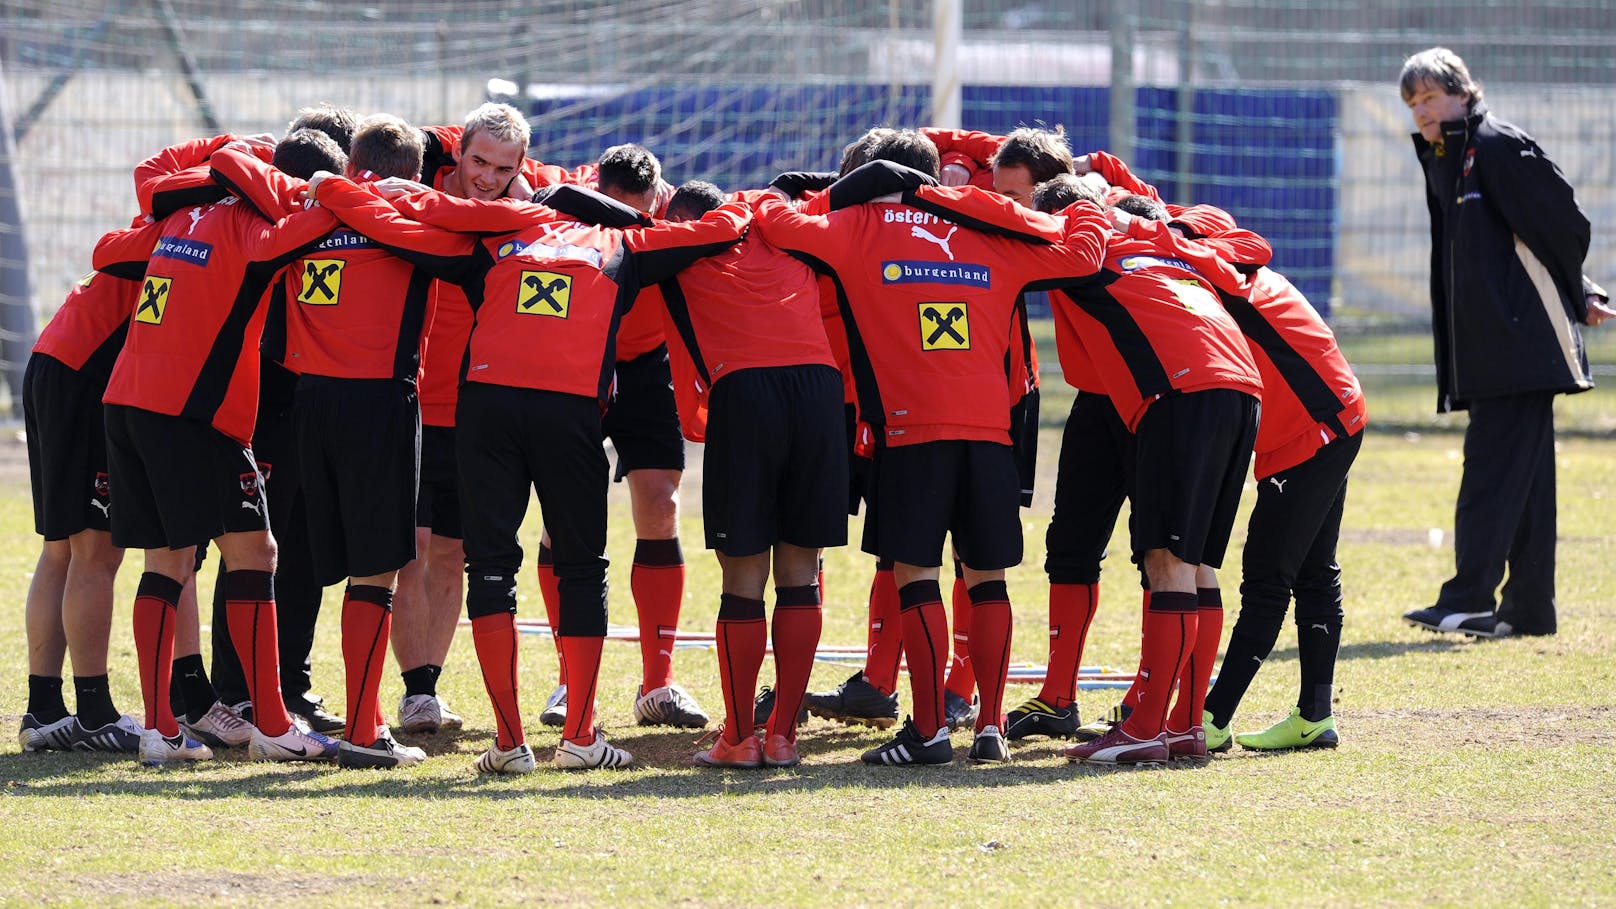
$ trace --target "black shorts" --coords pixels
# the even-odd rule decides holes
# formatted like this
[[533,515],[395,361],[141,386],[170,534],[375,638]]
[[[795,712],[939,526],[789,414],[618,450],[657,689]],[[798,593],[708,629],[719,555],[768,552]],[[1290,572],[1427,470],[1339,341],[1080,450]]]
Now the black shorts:
[[1167,549],[1185,563],[1219,567],[1225,554],[1250,461],[1258,423],[1259,407],[1257,398],[1235,390],[1215,389],[1206,391],[1168,395],[1151,404],[1137,427],[1134,481],[1129,490],[1131,506],[1130,533],[1134,559],[1153,549]]
[[136,549],[178,549],[207,542],[227,533],[269,530],[268,503],[253,452],[209,425],[187,418],[163,415],[133,407],[109,404],[104,406],[110,482],[115,497],[111,529],[115,546]]
[[461,539],[463,535],[454,427],[423,425],[421,439],[420,484],[416,507],[416,527],[429,527],[433,535],[453,539]]
[[951,533],[955,550],[966,565],[984,571],[1008,568],[1020,563],[1023,551],[1019,508],[1021,484],[1012,447],[984,441],[945,440],[905,446],[878,448],[872,468],[871,487],[876,493],[870,500],[863,541],[863,550],[880,558],[922,567],[941,566],[944,536]]
[[702,488],[706,547],[737,558],[769,551],[777,542],[815,549],[845,545],[847,516],[842,497],[848,485],[840,374],[834,368],[816,365],[745,369],[728,375],[713,386],[710,399]]
[[683,470],[685,466],[684,442],[678,418],[666,344],[631,360],[617,362],[615,395],[602,420],[603,434],[610,439],[618,455],[614,480],[621,481],[629,471],[641,469]]
[[1133,467],[1133,439],[1108,396],[1089,392],[1078,392],[1064,427],[1059,455],[1053,513],[1046,533],[1045,569],[1052,584],[1097,584],[1104,557],[1126,494],[1128,475]]
[[111,526],[105,424],[101,399],[106,383],[86,380],[83,374],[47,354],[33,353],[26,366],[22,391],[36,533],[48,540],[61,540],[86,529],[109,531]]
[[415,557],[415,498],[419,480],[420,437],[419,406],[414,387],[392,379],[338,379],[304,375],[297,385],[293,419],[315,580],[325,587],[349,577],[366,577],[397,570]]

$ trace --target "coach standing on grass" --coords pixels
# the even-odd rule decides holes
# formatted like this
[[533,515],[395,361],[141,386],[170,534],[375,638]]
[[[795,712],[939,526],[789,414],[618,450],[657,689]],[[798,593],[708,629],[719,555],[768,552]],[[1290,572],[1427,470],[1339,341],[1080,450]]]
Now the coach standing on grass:
[[[1578,322],[1595,327],[1616,316],[1604,291],[1581,274],[1591,228],[1562,172],[1526,132],[1491,115],[1463,60],[1447,48],[1432,48],[1408,58],[1400,76],[1400,90],[1419,132],[1412,137],[1425,176],[1432,234],[1431,297],[1440,412],[1469,409],[1463,469],[1455,516],[1456,573],[1441,589],[1435,605],[1405,613],[1407,622],[1433,630],[1484,637],[1555,634],[1554,573],[1556,522],[1552,403],[1555,394],[1585,391],[1593,386]],[[1495,610],[1494,595],[1508,564],[1508,576]]]

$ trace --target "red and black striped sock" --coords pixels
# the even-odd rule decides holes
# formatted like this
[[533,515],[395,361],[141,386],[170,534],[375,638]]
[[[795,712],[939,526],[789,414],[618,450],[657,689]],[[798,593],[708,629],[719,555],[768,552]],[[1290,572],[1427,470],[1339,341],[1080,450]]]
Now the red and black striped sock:
[[944,672],[947,664],[948,644],[947,614],[942,603],[939,583],[935,580],[920,580],[904,585],[899,591],[904,649],[912,686],[912,718],[917,730],[928,740],[945,724],[943,700]]
[[822,629],[822,610],[820,590],[816,585],[776,588],[776,605],[772,625],[772,638],[776,671],[775,702],[767,734],[781,735],[790,740],[796,737],[796,718],[805,695]]
[[639,622],[642,665],[642,693],[669,685],[673,682],[672,660],[686,578],[686,570],[679,539],[637,540],[630,576],[630,584]]
[[355,745],[368,746],[375,743],[380,722],[379,689],[385,663],[391,623],[392,592],[386,588],[372,585],[351,585],[346,589],[341,618],[343,651],[346,677],[348,720],[345,738]]
[[562,737],[576,745],[587,746],[594,743],[595,695],[604,636],[583,636],[561,635],[558,639],[563,655],[564,681],[568,689],[568,701],[567,718]]
[[133,608],[133,631],[136,647],[145,712],[144,727],[156,729],[165,736],[178,735],[179,728],[170,703],[169,692],[171,681],[177,605],[182,588],[181,583],[164,575],[147,571],[140,579]]
[[485,686],[495,713],[496,725],[496,745],[500,750],[509,751],[526,740],[519,705],[518,658],[517,632],[514,613],[500,612],[494,614],[475,617],[471,619],[473,640]]
[[1146,627],[1138,682],[1140,693],[1137,705],[1123,725],[1124,732],[1136,739],[1149,739],[1159,735],[1166,726],[1169,705],[1177,680],[1195,645],[1197,626],[1197,598],[1195,593],[1187,591],[1155,591],[1145,621]]
[[955,563],[955,577],[951,593],[952,653],[945,686],[947,690],[969,701],[977,686],[970,642],[974,612],[973,603],[963,575],[963,568],[956,558]]
[[1005,581],[999,580],[980,583],[970,588],[968,594],[972,605],[970,647],[972,661],[976,667],[976,686],[981,695],[980,706],[975,728],[979,731],[990,725],[1004,730],[1003,702],[1009,664],[1013,622],[1012,612]]
[[1178,694],[1166,727],[1176,732],[1184,732],[1201,724],[1209,685],[1221,637],[1224,615],[1219,588],[1197,588],[1198,609],[1195,642],[1189,658],[1180,674]]
[[896,690],[897,676],[903,653],[903,624],[900,616],[899,599],[892,562],[879,562],[871,584],[869,603],[869,628],[867,646],[867,658],[864,671],[866,681],[884,693],[891,694]]
[[262,732],[272,737],[284,734],[292,725],[282,697],[280,680],[277,612],[274,597],[273,573],[261,570],[227,571],[223,578],[226,617],[231,640],[239,660],[253,706],[253,722]]
[[1063,584],[1051,583],[1049,593],[1049,629],[1050,645],[1047,671],[1038,698],[1056,709],[1070,705],[1075,699],[1082,656],[1097,606],[1098,584]]
[[547,620],[558,657],[558,685],[566,685],[565,654],[558,634],[560,605],[559,600],[559,581],[555,573],[553,551],[550,547],[541,543],[537,555],[537,574],[540,592]]
[[725,707],[724,736],[731,744],[737,744],[754,730],[754,704],[758,677],[767,647],[768,631],[764,600],[725,593],[721,595],[716,634],[720,681]]

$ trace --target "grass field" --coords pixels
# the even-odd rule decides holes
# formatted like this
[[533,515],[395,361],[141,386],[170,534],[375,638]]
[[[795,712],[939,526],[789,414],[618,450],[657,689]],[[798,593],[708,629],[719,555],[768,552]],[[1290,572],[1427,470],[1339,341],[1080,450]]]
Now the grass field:
[[[1236,750],[1204,767],[1110,772],[1067,765],[1053,741],[1023,743],[1010,766],[906,770],[860,766],[857,754],[885,737],[813,719],[802,734],[804,765],[787,771],[719,772],[692,769],[693,734],[636,730],[629,707],[638,676],[637,647],[607,644],[600,696],[600,721],[638,760],[630,770],[574,775],[545,768],[523,779],[479,779],[470,764],[493,735],[468,634],[459,635],[439,690],[468,718],[465,732],[424,739],[430,760],[398,773],[247,764],[238,753],[193,769],[142,771],[127,757],[19,753],[11,734],[25,705],[22,605],[36,553],[20,442],[0,441],[0,596],[11,606],[0,615],[0,727],[0,903],[196,905],[352,901],[363,904],[816,905],[1616,905],[1616,842],[1607,829],[1616,798],[1609,774],[1616,748],[1616,520],[1616,438],[1596,429],[1616,413],[1603,389],[1576,399],[1585,431],[1560,443],[1559,636],[1477,643],[1438,637],[1403,626],[1401,612],[1429,602],[1451,566],[1452,548],[1430,546],[1429,529],[1451,530],[1460,437],[1448,430],[1372,433],[1352,479],[1340,556],[1347,583],[1347,621],[1336,689],[1343,747],[1333,752],[1268,755]],[[1044,662],[1043,540],[1058,434],[1047,430],[1038,505],[1026,513],[1027,562],[1010,577],[1017,624],[1014,659]],[[1138,656],[1138,593],[1117,537],[1086,662],[1131,667]],[[870,559],[846,548],[827,554],[826,643],[861,644]],[[1296,682],[1295,632],[1288,627],[1233,724],[1240,731],[1265,727],[1289,710]],[[718,569],[700,548],[699,489],[687,478],[684,535],[690,570],[684,626],[710,631],[717,607]],[[546,758],[557,737],[535,721],[556,669],[549,639],[525,635],[521,653],[530,740]],[[138,687],[127,627],[138,566],[131,558],[121,576],[111,677],[120,708],[139,712]],[[632,536],[623,489],[613,488],[612,621],[633,623],[626,572]],[[334,591],[316,648],[316,688],[340,705],[342,685]],[[721,706],[712,653],[679,651],[682,681],[716,714]],[[1103,712],[1117,693],[1097,690],[1079,698],[1085,715]],[[520,589],[522,614],[542,616],[534,582]],[[832,687],[849,670],[821,664],[813,687]],[[383,685],[383,706],[395,706],[403,687],[391,669]],[[1232,625],[1238,570],[1223,571]],[[523,540],[532,553],[538,529],[532,514]],[[1012,705],[1035,690],[1012,685]]]

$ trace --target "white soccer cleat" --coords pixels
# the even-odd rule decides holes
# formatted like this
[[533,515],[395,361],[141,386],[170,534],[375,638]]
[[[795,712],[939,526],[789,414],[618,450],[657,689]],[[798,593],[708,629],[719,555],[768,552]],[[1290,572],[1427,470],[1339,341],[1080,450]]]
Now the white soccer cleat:
[[399,726],[402,731],[412,733],[433,733],[445,730],[455,730],[463,727],[463,718],[453,712],[441,698],[434,695],[419,694],[403,697],[399,707]]
[[565,739],[561,740],[555,753],[554,762],[557,767],[564,769],[622,768],[631,765],[633,758],[630,753],[608,743],[603,733],[597,727],[593,742],[587,746],[576,745]]
[[312,731],[300,722],[294,719],[292,726],[283,734],[271,737],[255,727],[251,729],[248,750],[249,757],[254,760],[282,762],[299,761],[328,761],[337,756],[339,746],[338,742],[320,733]]
[[72,731],[77,719],[72,713],[52,723],[41,723],[31,714],[23,714],[18,737],[22,752],[39,752],[49,750],[71,750]]
[[213,759],[213,753],[209,747],[188,737],[182,732],[172,737],[165,737],[156,729],[144,729],[139,742],[138,759],[140,764],[147,767],[161,767],[174,764]]
[[637,697],[633,706],[633,712],[639,726],[656,725],[700,729],[710,724],[710,717],[688,692],[676,683],[653,689]]
[[568,702],[566,685],[559,685],[549,695],[539,717],[540,722],[545,725],[555,727],[563,727],[566,721]]
[[241,747],[249,744],[254,727],[221,702],[216,701],[204,716],[194,723],[180,719],[182,730],[197,740],[214,747]]
[[536,759],[529,745],[524,742],[509,750],[500,750],[496,743],[475,760],[474,767],[479,773],[502,774],[531,774],[536,768]]

